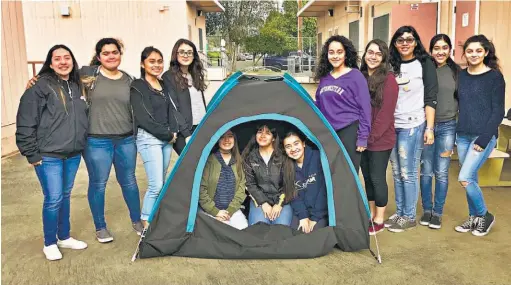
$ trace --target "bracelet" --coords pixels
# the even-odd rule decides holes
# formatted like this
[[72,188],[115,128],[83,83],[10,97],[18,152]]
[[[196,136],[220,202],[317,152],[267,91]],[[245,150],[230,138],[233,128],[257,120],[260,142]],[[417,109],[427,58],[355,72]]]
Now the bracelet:
[[434,128],[425,127],[427,128],[424,130],[428,131],[432,131],[433,133],[434,129]]

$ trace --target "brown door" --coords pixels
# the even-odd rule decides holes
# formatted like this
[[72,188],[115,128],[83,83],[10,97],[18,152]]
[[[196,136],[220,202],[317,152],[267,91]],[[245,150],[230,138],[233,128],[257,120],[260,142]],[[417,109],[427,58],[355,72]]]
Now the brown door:
[[391,37],[399,27],[406,25],[412,26],[416,29],[425,48],[429,53],[429,42],[434,35],[436,35],[437,27],[437,3],[422,3],[418,4],[403,4],[393,5],[391,15],[392,28],[391,29]]
[[462,47],[464,43],[470,36],[474,35],[475,31],[475,21],[476,1],[456,1],[456,8],[455,37],[453,45],[454,45],[454,58],[457,63],[465,63],[462,59]]

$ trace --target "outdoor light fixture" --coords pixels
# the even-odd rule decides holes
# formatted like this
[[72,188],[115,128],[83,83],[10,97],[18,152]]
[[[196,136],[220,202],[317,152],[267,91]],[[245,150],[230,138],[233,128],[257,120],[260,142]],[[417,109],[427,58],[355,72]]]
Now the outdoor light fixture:
[[330,17],[333,17],[334,13],[334,10],[332,9],[328,9],[328,13]]
[[197,17],[198,17],[202,16],[202,12],[204,11],[201,10],[197,10]]

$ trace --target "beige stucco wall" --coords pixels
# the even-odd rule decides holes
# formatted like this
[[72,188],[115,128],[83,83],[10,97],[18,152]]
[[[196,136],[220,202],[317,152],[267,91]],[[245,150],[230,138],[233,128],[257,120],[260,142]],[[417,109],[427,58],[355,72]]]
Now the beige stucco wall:
[[23,30],[23,15],[21,2],[13,1],[2,1],[1,5],[2,11],[2,24],[1,39],[2,43],[1,76],[1,97],[2,117],[1,121],[2,145],[1,155],[4,156],[18,150],[15,143],[16,115],[18,108],[19,100],[25,89],[25,85],[28,79],[27,67],[27,58],[25,44],[26,46]]
[[[204,14],[195,21],[197,10],[184,0],[164,1],[97,1],[77,0],[69,1],[23,2],[24,20],[27,43],[27,55],[29,61],[40,61],[44,59],[49,48],[54,44],[61,43],[68,45],[73,51],[80,65],[88,64],[93,55],[96,42],[103,37],[112,37],[119,38],[124,42],[125,50],[121,68],[136,76],[139,76],[139,68],[140,54],[144,47],[152,45],[160,49],[165,56],[165,66],[169,61],[171,51],[176,40],[180,38],[189,38],[188,25],[191,26],[193,42],[198,45],[198,27],[203,28],[205,38],[205,18]],[[60,15],[60,9],[64,6],[70,6],[71,16],[65,17]]]

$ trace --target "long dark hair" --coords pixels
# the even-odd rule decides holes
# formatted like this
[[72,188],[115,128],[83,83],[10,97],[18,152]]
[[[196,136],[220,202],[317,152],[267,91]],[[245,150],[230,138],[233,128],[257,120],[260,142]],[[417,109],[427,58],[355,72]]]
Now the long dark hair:
[[[381,107],[383,100],[383,93],[385,85],[385,81],[389,72],[390,68],[389,55],[389,51],[386,43],[379,39],[372,39],[367,45],[364,52],[360,69],[364,76],[366,77],[371,97],[371,105],[374,107]],[[380,65],[374,71],[372,75],[369,75],[368,68],[365,59],[367,51],[371,44],[377,45],[379,49],[382,54],[382,59]]]
[[[38,74],[38,77],[47,76],[51,77],[56,80],[61,81],[59,77],[51,67],[53,52],[58,49],[63,49],[69,52],[72,59],[73,65],[72,70],[69,75],[69,81],[73,82],[77,84],[82,95],[86,98],[85,90],[81,81],[79,71],[79,67],[75,57],[72,51],[66,45],[59,44],[52,47],[48,52],[44,63]],[[66,101],[62,89],[59,85],[59,89],[58,87],[60,98],[67,111]]]
[[[236,172],[237,172],[239,178],[241,178],[243,174],[243,161],[241,157],[238,144],[238,140],[236,134],[230,130],[233,135],[234,139],[234,145],[232,149],[231,150],[231,154],[234,159],[235,159],[236,168]],[[219,146],[220,140],[215,145],[212,150],[212,154],[219,150]]]
[[[295,180],[295,161],[286,155],[283,164],[283,173],[284,181],[293,181],[293,187],[292,192],[288,195],[286,192],[286,202],[289,202],[295,198],[297,194],[297,190],[294,184]],[[294,136],[298,137],[301,142],[305,142],[305,139],[303,135],[295,130],[289,130],[284,136],[282,140],[282,146],[285,153],[284,142],[284,140],[289,137]],[[291,191],[291,189],[288,190]]]
[[[461,69],[454,61],[449,54],[447,58],[446,64],[451,70],[455,83],[455,91],[454,95],[457,99],[457,95],[458,83],[457,85],[459,72]],[[452,44],[450,39],[448,35],[444,34],[437,34],[431,39],[429,49],[430,54],[432,54],[434,47],[434,46],[438,41],[443,40],[449,47],[449,51],[452,51]],[[434,60],[435,65],[438,67],[436,60]]]
[[398,75],[401,73],[400,68],[402,61],[401,56],[398,50],[395,46],[397,39],[405,33],[411,33],[415,39],[416,45],[413,52],[414,56],[422,63],[430,57],[427,53],[422,43],[419,35],[415,28],[411,26],[402,26],[395,32],[392,38],[389,46],[390,52],[390,63],[393,69],[394,73]]
[[98,66],[102,64],[99,60],[102,49],[105,45],[114,44],[117,48],[122,56],[123,52],[123,44],[120,40],[113,38],[101,38],[97,43],[95,47],[95,53],[89,64],[89,65],[94,66]]
[[198,90],[202,91],[206,90],[207,86],[205,82],[205,70],[199,57],[197,49],[193,42],[186,39],[179,39],[175,44],[172,51],[171,60],[169,69],[171,72],[177,85],[183,90],[187,89],[190,85],[187,78],[183,76],[178,59],[178,51],[179,47],[183,44],[189,45],[193,50],[193,60],[189,67],[189,72],[192,78],[193,86]]
[[[252,135],[252,136],[247,145],[243,151],[242,156],[243,164],[245,168],[250,165],[249,158],[250,153],[255,150],[259,150],[259,146],[256,140],[256,136],[257,132],[264,130],[266,128],[272,133],[274,140],[272,144],[274,151],[273,150],[274,159],[275,163],[280,163],[285,164],[287,156],[285,155],[281,145],[277,129],[266,124],[262,124],[256,127],[256,134]],[[289,175],[284,175],[283,180],[283,188],[285,196],[285,201],[290,201],[288,197],[293,197],[294,187],[294,177],[290,179]]]
[[[154,52],[160,55],[162,58],[163,60],[163,56],[160,50],[151,46],[145,48],[144,49],[141,54],[141,64]],[[141,66],[140,70],[141,72],[141,78],[144,79],[145,77],[145,71],[144,67]]]
[[484,48],[487,53],[488,51],[488,55],[486,55],[483,61],[484,64],[494,70],[501,71],[501,68],[499,64],[499,60],[496,55],[496,52],[494,44],[490,41],[488,39],[486,36],[481,34],[482,35],[475,35],[467,39],[463,46],[463,56],[465,56],[465,51],[470,43],[474,43],[476,42],[480,43],[483,48]]
[[329,46],[333,41],[341,43],[344,48],[345,52],[345,56],[344,65],[350,68],[355,69],[359,69],[358,65],[360,61],[357,51],[354,46],[351,40],[343,36],[338,35],[334,35],[329,38],[325,43],[322,48],[320,56],[318,68],[316,70],[315,76],[315,80],[319,80],[325,76],[329,74],[329,72],[333,70],[333,66],[331,64],[328,59],[328,54]]

